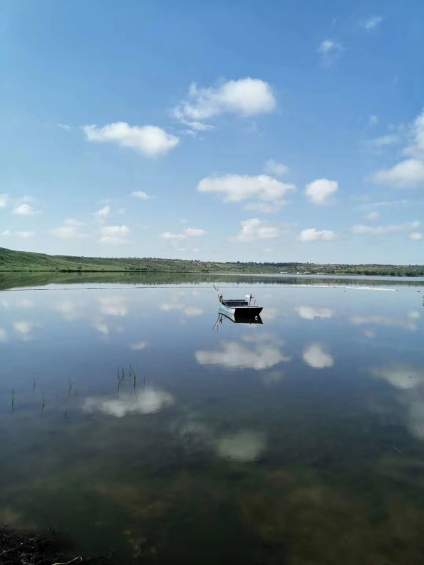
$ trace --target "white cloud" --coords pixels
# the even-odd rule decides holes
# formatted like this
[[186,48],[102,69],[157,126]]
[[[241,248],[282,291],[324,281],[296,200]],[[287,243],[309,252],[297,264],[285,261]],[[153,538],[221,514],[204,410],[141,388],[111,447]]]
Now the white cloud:
[[418,228],[421,222],[416,221],[403,224],[392,224],[380,226],[372,226],[360,224],[354,225],[352,228],[352,233],[356,235],[377,236],[381,236],[394,234],[403,232]]
[[372,180],[377,183],[398,188],[424,188],[424,111],[417,117],[409,128],[409,144],[404,148],[403,153],[407,158],[399,162],[392,167],[378,171],[372,176]]
[[321,42],[318,48],[318,52],[321,57],[323,63],[328,66],[332,64],[341,54],[343,50],[343,48],[341,44],[335,41],[330,39],[326,39]]
[[29,239],[35,236],[35,232],[31,231],[14,231],[7,229],[1,232],[0,233],[0,237],[17,237],[23,239]]
[[375,221],[379,219],[380,217],[380,213],[376,211],[370,211],[365,217],[366,220],[371,221]]
[[0,193],[0,208],[3,208],[7,206],[9,201],[9,198],[7,194],[2,193],[1,195]]
[[13,214],[23,216],[31,216],[37,213],[36,211],[31,204],[24,202],[22,203],[17,205],[13,210]]
[[187,227],[181,233],[163,232],[160,237],[167,240],[184,240],[188,238],[199,237],[206,235],[207,231],[203,229],[199,228],[195,228]]
[[369,116],[369,124],[370,126],[374,126],[378,124],[379,122],[379,118],[378,116],[373,114]]
[[424,238],[424,234],[421,232],[414,231],[416,232],[411,232],[408,237],[409,237],[409,239],[416,241],[423,240]]
[[270,368],[280,363],[289,361],[290,357],[284,355],[279,346],[273,343],[259,342],[254,347],[250,346],[248,347],[241,343],[234,341],[229,341],[221,344],[221,349],[213,351],[201,350],[195,352],[195,357],[198,363],[202,365],[217,365],[226,368],[235,369],[253,369],[257,371]]
[[271,86],[266,82],[260,79],[244,78],[237,80],[230,80],[217,87],[199,88],[195,83],[190,86],[188,97],[174,109],[173,113],[176,118],[193,129],[200,131],[211,128],[204,121],[226,113],[230,113],[246,117],[272,112],[276,106],[276,101]]
[[386,134],[370,140],[366,143],[370,146],[376,149],[381,149],[399,143],[401,139],[398,134]]
[[418,115],[411,127],[410,135],[411,143],[406,147],[404,152],[406,155],[414,157],[418,159],[424,159],[424,111],[419,115]]
[[272,177],[265,175],[250,176],[246,175],[229,174],[218,177],[205,177],[199,182],[197,187],[198,191],[216,193],[223,195],[224,202],[239,202],[249,200],[255,203],[264,204],[268,207],[267,211],[271,211],[280,207],[285,204],[285,198],[288,192],[295,190],[295,185],[288,183],[284,183]]
[[278,177],[282,176],[288,172],[288,167],[282,163],[276,161],[272,159],[268,159],[270,160],[267,160],[264,167],[264,171],[269,175]]
[[369,17],[364,21],[361,23],[362,27],[367,31],[371,31],[375,29],[380,25],[383,20],[384,19],[380,16],[374,15]]
[[127,237],[129,234],[129,228],[125,225],[113,225],[109,226],[105,226],[100,229],[100,243],[122,244],[127,242]]
[[96,218],[102,222],[107,220],[111,213],[111,208],[108,204],[95,212],[94,215]]
[[294,309],[300,317],[307,320],[322,319],[328,319],[333,317],[334,313],[333,309],[322,307],[324,308],[318,308],[310,306],[302,305]]
[[280,236],[280,228],[277,226],[271,225],[264,222],[257,218],[251,218],[241,222],[241,230],[235,237],[238,241],[245,242],[256,241],[254,240],[273,239]]
[[333,180],[322,178],[309,183],[306,186],[305,192],[308,199],[313,203],[319,205],[325,204],[331,196],[335,194],[338,190],[338,182]]
[[82,223],[72,218],[69,218],[65,220],[63,225],[57,228],[52,229],[50,233],[54,236],[63,239],[78,239],[86,237],[86,234],[81,232]]
[[313,368],[319,369],[331,367],[334,365],[334,358],[327,352],[324,349],[320,344],[314,343],[316,344],[312,344],[305,349],[303,353],[303,359],[307,364]]
[[144,126],[131,126],[125,122],[115,122],[99,128],[95,125],[87,125],[82,128],[88,141],[100,143],[113,143],[133,149],[148,157],[154,157],[163,155],[176,147],[179,142],[179,138],[173,135],[168,133],[159,127],[150,125]]
[[409,188],[424,187],[424,161],[412,158],[401,161],[389,169],[381,170],[375,173],[372,178],[376,183],[391,186],[398,188]]
[[133,191],[131,194],[131,196],[141,200],[147,200],[151,198],[146,192],[142,191]]
[[256,461],[262,454],[266,448],[266,437],[261,433],[245,430],[233,434],[229,434],[222,437],[216,442],[216,450],[218,455],[225,459],[241,463],[247,463]]
[[172,395],[162,390],[151,387],[147,387],[135,394],[125,395],[115,399],[104,397],[90,397],[86,399],[83,404],[83,410],[90,413],[95,412],[100,412],[113,417],[120,418],[124,417],[130,414],[139,414],[146,415],[156,413],[174,403],[174,399]]
[[304,242],[317,241],[331,241],[336,239],[336,235],[334,231],[330,230],[318,230],[315,228],[309,228],[301,231],[299,236],[299,240]]

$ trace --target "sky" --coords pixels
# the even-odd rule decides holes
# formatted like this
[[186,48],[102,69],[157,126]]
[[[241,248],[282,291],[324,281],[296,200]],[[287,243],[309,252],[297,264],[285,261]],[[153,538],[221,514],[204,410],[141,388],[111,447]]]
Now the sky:
[[1,134],[0,139],[0,247],[57,254],[115,257],[160,257],[208,260],[412,263],[424,263],[424,5],[422,0],[376,1],[230,0],[199,1],[143,0],[111,1],[3,0],[0,5]]

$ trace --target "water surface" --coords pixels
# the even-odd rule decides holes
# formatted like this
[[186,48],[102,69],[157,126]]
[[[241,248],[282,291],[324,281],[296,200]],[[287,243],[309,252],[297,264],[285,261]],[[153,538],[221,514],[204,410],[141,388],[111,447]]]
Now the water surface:
[[227,298],[253,292],[264,306],[263,325],[235,324],[226,319],[217,322],[217,299],[210,282],[178,281],[170,275],[165,284],[153,285],[84,282],[3,290],[0,294],[0,437],[3,455],[0,470],[0,521],[24,528],[54,528],[64,532],[84,550],[100,553],[114,552],[116,563],[222,563],[311,565],[316,564],[419,564],[424,557],[424,330],[423,287],[397,285],[395,281],[374,287],[362,284],[333,287],[245,281],[221,284]]

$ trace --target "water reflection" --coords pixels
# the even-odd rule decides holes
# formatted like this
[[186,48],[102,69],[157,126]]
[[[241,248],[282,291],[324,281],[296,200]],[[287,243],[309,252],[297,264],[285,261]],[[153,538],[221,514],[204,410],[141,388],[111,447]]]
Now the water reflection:
[[266,439],[264,434],[247,430],[243,430],[236,433],[227,435],[220,438],[217,442],[216,448],[219,456],[228,460],[243,463],[248,463],[256,461],[264,453],[266,446]]
[[87,292],[74,287],[27,293],[28,305],[19,305],[16,294],[4,292],[0,335],[2,362],[0,385],[0,433],[2,444],[2,463],[0,471],[0,520],[43,529],[54,526],[89,551],[119,555],[117,565],[141,563],[270,563],[329,565],[338,563],[342,554],[349,564],[420,563],[422,558],[424,425],[424,333],[414,288],[395,292],[351,292],[347,289],[282,286],[265,282],[254,288],[243,281],[235,295],[254,290],[264,304],[265,324],[238,324],[224,318],[220,334],[211,330],[217,299],[206,284],[193,289],[104,287]]
[[303,361],[311,367],[317,369],[322,369],[332,367],[334,364],[334,359],[332,355],[328,353],[322,345],[318,343],[313,343],[306,347],[303,353]]
[[221,342],[220,349],[214,350],[199,350],[195,352],[195,357],[198,363],[202,365],[216,365],[226,368],[263,370],[274,366],[282,362],[289,362],[291,357],[283,353],[281,344],[271,336],[267,337],[246,336],[240,341],[233,341]]
[[323,319],[329,319],[333,317],[334,313],[332,309],[324,307],[316,307],[304,305],[301,305],[295,308],[295,310],[300,317],[306,320]]
[[89,413],[98,412],[118,418],[122,418],[130,414],[139,414],[144,415],[156,413],[174,403],[174,399],[172,395],[165,391],[151,387],[147,387],[133,394],[123,394],[116,398],[104,397],[89,397],[84,400],[83,405],[83,410]]

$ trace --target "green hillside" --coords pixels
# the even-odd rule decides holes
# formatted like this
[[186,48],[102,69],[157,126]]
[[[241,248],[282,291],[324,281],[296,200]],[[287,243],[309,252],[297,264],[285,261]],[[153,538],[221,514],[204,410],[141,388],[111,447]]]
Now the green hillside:
[[0,247],[0,272],[54,272],[58,273],[87,272],[121,272],[125,273],[132,272],[207,273],[254,273],[275,274],[281,273],[292,274],[376,275],[411,276],[424,276],[424,265],[395,265],[373,264],[356,265],[344,264],[287,263],[253,262],[210,262],[187,260],[148,258],[97,258],[51,255],[37,253],[16,251]]

